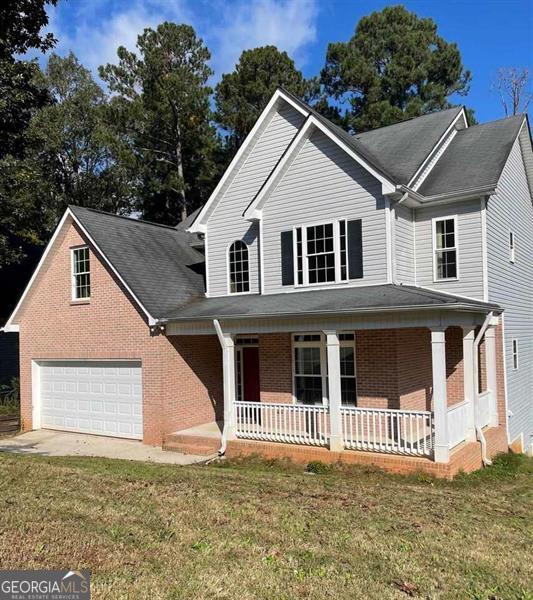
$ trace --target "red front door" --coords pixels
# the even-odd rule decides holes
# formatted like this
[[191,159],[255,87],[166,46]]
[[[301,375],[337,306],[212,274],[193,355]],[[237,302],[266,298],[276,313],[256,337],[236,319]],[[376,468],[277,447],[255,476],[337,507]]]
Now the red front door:
[[255,347],[243,347],[243,400],[248,402],[253,401],[260,401],[260,383],[259,360],[259,348]]

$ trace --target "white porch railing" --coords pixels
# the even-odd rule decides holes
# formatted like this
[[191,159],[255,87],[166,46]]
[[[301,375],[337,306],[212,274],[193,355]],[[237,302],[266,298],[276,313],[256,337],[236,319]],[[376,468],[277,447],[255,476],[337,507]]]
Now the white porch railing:
[[447,416],[449,447],[451,449],[466,440],[467,434],[468,406],[467,402],[463,401],[448,408]]
[[341,412],[344,446],[349,449],[420,455],[430,455],[433,445],[433,432],[432,413],[428,411],[404,411],[392,409],[374,409],[342,407]]
[[236,437],[243,438],[309,445],[326,446],[329,440],[329,412],[327,407],[314,405],[304,405],[276,403],[250,402],[235,402],[236,412]]
[[482,428],[486,426],[490,423],[491,417],[491,391],[486,391],[479,394],[478,395],[477,420],[477,424]]

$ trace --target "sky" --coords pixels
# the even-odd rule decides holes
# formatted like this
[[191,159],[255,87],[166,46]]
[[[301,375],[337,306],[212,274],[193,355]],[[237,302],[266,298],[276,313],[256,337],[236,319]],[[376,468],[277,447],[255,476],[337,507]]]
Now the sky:
[[[50,21],[49,28],[59,40],[55,51],[64,55],[71,49],[85,65],[97,75],[98,65],[116,61],[116,48],[121,44],[134,51],[137,36],[146,27],[155,27],[164,20],[191,24],[209,47],[212,55],[211,66],[215,72],[212,83],[216,83],[222,73],[231,71],[243,50],[271,43],[288,52],[305,76],[317,75],[323,66],[328,43],[349,40],[360,17],[395,3],[375,0],[79,0],[59,0],[58,6],[49,10]],[[457,43],[462,55],[464,66],[472,72],[473,79],[469,95],[452,99],[474,109],[478,122],[484,122],[504,116],[499,97],[491,88],[499,67],[529,67],[533,72],[533,0],[404,0],[403,5],[421,17],[430,17],[437,23],[439,36]]]

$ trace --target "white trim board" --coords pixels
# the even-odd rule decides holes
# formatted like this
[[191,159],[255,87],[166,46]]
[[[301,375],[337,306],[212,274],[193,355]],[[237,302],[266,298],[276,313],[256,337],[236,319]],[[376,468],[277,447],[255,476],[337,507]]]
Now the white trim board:
[[310,114],[300,129],[287,148],[283,156],[269,176],[254,199],[246,209],[243,214],[244,218],[251,220],[260,220],[262,217],[262,210],[269,196],[270,192],[274,189],[280,178],[303,145],[311,136],[314,132],[319,131],[325,135],[365,169],[382,184],[382,195],[391,194],[395,192],[396,188],[395,184],[387,179],[377,171],[366,161],[321,123],[317,118]]
[[282,91],[279,88],[274,94],[249,133],[219,181],[217,185],[195,220],[187,231],[194,233],[206,233],[208,216],[212,207],[218,200],[220,194],[228,180],[238,166],[242,157],[255,138],[265,120],[269,117],[280,99],[291,105],[292,107],[306,117],[309,113]]
[[157,321],[147,310],[136,296],[131,289],[93,239],[79,220],[71,210],[67,208],[46,248],[35,270],[20,299],[5,325],[4,330],[7,332],[15,332],[19,331],[19,327],[18,323],[14,323],[16,317],[45,262],[50,252],[54,245],[59,234],[63,229],[69,217],[76,223],[88,241],[96,250],[137,304],[141,310],[147,317],[149,325],[154,325]]

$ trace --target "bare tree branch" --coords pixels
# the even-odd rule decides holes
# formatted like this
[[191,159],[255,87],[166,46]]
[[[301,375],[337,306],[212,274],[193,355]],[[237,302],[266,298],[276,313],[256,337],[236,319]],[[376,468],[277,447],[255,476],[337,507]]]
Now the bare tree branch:
[[500,100],[506,116],[526,112],[529,105],[533,97],[531,89],[531,85],[529,69],[525,68],[508,67],[508,68],[499,68],[496,80],[493,82],[492,89],[496,91],[500,96]]

